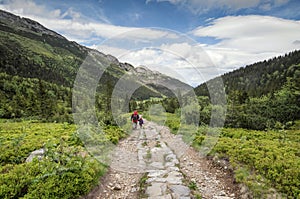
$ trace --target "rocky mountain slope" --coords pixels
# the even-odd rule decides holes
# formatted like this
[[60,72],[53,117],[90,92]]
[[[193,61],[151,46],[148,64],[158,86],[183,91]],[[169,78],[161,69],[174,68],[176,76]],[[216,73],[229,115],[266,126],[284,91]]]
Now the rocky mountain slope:
[[1,65],[0,72],[15,76],[20,76],[26,78],[38,78],[56,84],[72,87],[75,78],[79,68],[86,58],[88,54],[92,52],[98,54],[110,66],[106,68],[105,74],[100,80],[100,87],[109,82],[113,85],[117,82],[119,78],[123,76],[130,71],[130,74],[135,76],[131,79],[138,79],[142,92],[136,91],[137,99],[144,99],[150,96],[159,97],[167,95],[167,96],[174,95],[169,91],[178,88],[191,88],[190,86],[175,79],[164,75],[160,73],[148,70],[145,76],[145,71],[140,68],[136,68],[130,64],[118,62],[118,59],[110,55],[106,55],[96,50],[90,49],[75,42],[69,41],[61,35],[53,31],[48,29],[37,22],[27,18],[23,18],[4,11],[0,10],[0,50],[1,54],[0,63]]

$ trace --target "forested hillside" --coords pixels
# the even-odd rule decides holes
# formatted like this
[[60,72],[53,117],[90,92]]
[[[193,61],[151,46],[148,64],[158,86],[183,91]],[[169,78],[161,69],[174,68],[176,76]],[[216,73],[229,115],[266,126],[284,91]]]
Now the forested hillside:
[[[225,74],[220,77],[223,79],[225,89],[227,96],[227,110],[225,124],[226,127],[238,127],[250,129],[256,129],[263,130],[269,128],[287,128],[293,124],[293,122],[300,119],[300,51],[289,52],[284,56],[275,57],[267,61],[258,62]],[[202,84],[195,88],[196,94],[202,98],[209,97],[209,93],[205,84]],[[205,115],[206,107],[202,107],[203,116]],[[207,123],[208,118],[204,118],[202,122]]]
[[[258,62],[221,75],[224,83],[226,93],[230,95],[230,92],[237,91],[246,95],[250,97],[259,97],[279,90],[286,83],[288,78],[295,79],[300,76],[299,72],[300,62],[300,50],[287,53],[283,56],[275,57],[271,59]],[[209,96],[205,83],[195,88],[196,94],[200,96]]]
[[151,78],[159,79],[163,82],[169,82],[168,85],[190,88],[189,86],[177,80],[158,73],[154,73],[147,69],[147,76],[143,75],[144,70],[140,73],[140,69],[136,69],[131,65],[127,63],[121,63],[114,57],[80,45],[74,42],[69,41],[62,36],[44,27],[40,24],[32,20],[25,18],[21,18],[5,11],[0,11],[0,74],[1,78],[0,91],[0,118],[39,118],[48,121],[65,121],[72,122],[71,107],[72,88],[78,71],[80,67],[85,61],[88,54],[92,52],[105,61],[107,65],[105,70],[100,79],[97,90],[96,108],[106,111],[103,107],[110,107],[110,96],[117,81],[129,71],[136,77],[132,80],[137,81],[138,88],[131,97],[133,99],[148,99],[152,97],[172,96],[173,93],[159,86],[156,86]]

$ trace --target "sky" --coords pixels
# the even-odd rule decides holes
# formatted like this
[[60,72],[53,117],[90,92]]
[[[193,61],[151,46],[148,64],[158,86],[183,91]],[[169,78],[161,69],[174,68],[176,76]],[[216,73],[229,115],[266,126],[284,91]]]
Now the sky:
[[30,18],[40,23],[46,27],[59,33],[68,39],[83,45],[117,57],[119,61],[129,63],[136,67],[145,66],[149,68],[177,78],[191,85],[196,86],[212,78],[250,64],[272,58],[300,48],[300,0],[294,0],[87,0],[83,1],[77,0],[53,0],[49,1],[39,0],[0,0],[0,9],[8,11],[20,16]]

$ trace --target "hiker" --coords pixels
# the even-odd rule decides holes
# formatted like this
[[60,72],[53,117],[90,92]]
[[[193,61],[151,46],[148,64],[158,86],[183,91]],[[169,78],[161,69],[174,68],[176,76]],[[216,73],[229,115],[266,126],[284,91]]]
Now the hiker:
[[139,119],[139,124],[140,128],[143,128],[144,121],[141,115]]
[[135,110],[131,116],[131,118],[133,125],[133,129],[136,129],[137,127],[137,123],[139,119],[139,116],[137,111]]

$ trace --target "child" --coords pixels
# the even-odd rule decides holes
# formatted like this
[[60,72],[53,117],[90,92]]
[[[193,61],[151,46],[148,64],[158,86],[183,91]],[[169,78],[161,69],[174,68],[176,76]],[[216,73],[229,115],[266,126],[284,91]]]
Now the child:
[[135,110],[133,114],[131,116],[132,123],[133,125],[133,129],[136,129],[137,127],[137,123],[139,119],[139,116],[137,111]]
[[140,128],[144,128],[142,127],[144,122],[142,116],[140,116],[139,123]]

